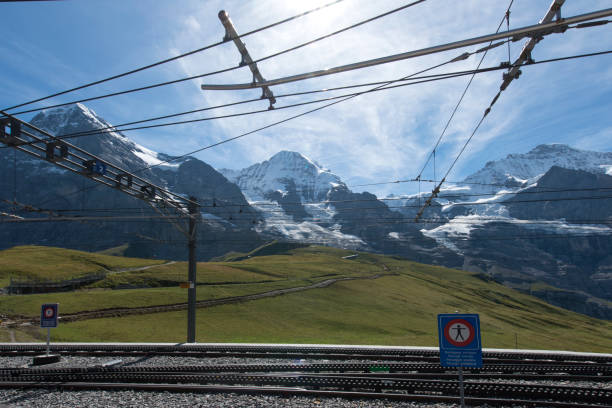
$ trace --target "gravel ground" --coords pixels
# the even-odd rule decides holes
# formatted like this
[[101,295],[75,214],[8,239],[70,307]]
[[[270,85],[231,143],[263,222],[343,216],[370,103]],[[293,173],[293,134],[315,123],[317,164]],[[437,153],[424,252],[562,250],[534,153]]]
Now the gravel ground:
[[313,407],[336,408],[398,408],[416,407],[423,408],[428,407],[451,408],[455,405],[442,404],[428,405],[405,402],[401,403],[382,400],[346,400],[338,398],[308,398],[300,397],[288,398],[262,395],[256,396],[233,394],[197,394],[141,393],[128,391],[114,392],[61,392],[5,390],[0,390],[0,407],[26,407],[30,408],[71,407],[85,407],[92,408],[105,407],[204,407],[227,408],[283,407],[292,408]]
[[[235,408],[250,407],[323,407],[346,408],[363,407],[382,408],[417,407],[421,408],[428,407],[450,408],[457,406],[450,404],[421,404],[382,400],[346,400],[337,398],[281,397],[277,396],[228,394],[198,394],[194,393],[176,394],[164,392],[135,392],[129,391],[111,392],[107,391],[53,392],[46,390],[0,390],[0,408],[9,407],[46,407],[86,407],[90,408],[105,407],[229,407]],[[66,356],[60,362],[42,367],[89,367],[103,364],[121,358],[123,365],[134,366],[213,365],[236,364],[299,364],[348,362],[361,363],[362,361],[301,360],[289,359],[245,359],[229,357],[225,358],[201,358],[161,357],[142,358],[128,357],[80,357]],[[567,385],[575,385],[587,387],[612,389],[612,383],[580,382],[515,381],[520,383]],[[31,357],[0,358],[0,367],[28,367],[32,360]]]

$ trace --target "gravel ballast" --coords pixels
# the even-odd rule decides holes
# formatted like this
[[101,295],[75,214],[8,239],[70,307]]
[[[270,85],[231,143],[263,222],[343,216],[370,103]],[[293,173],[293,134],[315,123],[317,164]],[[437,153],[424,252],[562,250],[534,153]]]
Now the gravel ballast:
[[[177,407],[297,407],[332,407],[336,408],[371,407],[375,408],[382,407],[392,408],[401,407],[435,407],[444,408],[457,406],[452,404],[428,404],[382,400],[352,400],[337,398],[297,397],[286,397],[267,395],[222,394],[116,391],[54,391],[43,389],[20,390],[16,389],[0,389],[0,408],[9,407],[86,407],[90,408],[103,407],[158,407],[162,408]],[[93,357],[63,356],[60,362],[40,367],[45,368],[78,367],[93,367],[121,359],[124,366],[183,366],[253,364],[303,364],[332,363],[337,361],[294,359],[247,359],[232,357],[199,358],[163,356],[147,357]],[[595,388],[612,388],[612,383],[588,382],[516,381],[523,383],[531,383],[545,385],[568,385]],[[29,367],[33,357],[15,356],[17,357],[0,357],[0,368]],[[350,361],[358,364],[363,361]]]

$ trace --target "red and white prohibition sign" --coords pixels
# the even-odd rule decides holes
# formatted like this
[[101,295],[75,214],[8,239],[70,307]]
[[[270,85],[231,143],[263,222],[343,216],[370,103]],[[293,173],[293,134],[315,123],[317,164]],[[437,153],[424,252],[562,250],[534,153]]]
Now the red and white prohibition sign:
[[470,345],[474,339],[475,335],[475,328],[467,321],[463,319],[454,319],[449,321],[444,328],[444,335],[447,341],[451,344],[458,347],[464,347]]
[[55,309],[52,307],[46,307],[43,312],[44,316],[46,319],[50,319],[54,318],[55,314]]

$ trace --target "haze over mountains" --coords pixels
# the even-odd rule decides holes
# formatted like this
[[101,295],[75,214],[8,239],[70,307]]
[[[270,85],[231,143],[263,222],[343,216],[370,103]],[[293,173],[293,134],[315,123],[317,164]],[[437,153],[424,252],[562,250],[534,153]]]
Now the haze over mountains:
[[[398,255],[412,260],[482,272],[483,279],[495,279],[509,286],[533,293],[555,304],[598,317],[612,319],[612,240],[610,194],[612,187],[612,153],[578,150],[565,145],[542,145],[525,154],[512,154],[501,160],[490,162],[460,183],[445,185],[418,225],[412,219],[428,195],[377,197],[372,194],[352,192],[340,178],[319,164],[297,152],[281,151],[266,161],[241,169],[218,171],[198,159],[189,157],[167,163],[160,162],[171,158],[134,143],[118,131],[104,134],[71,139],[73,143],[98,156],[177,193],[196,196],[200,202],[204,220],[199,229],[198,258],[203,260],[232,251],[247,251],[270,239],[322,244]],[[45,223],[8,225],[0,231],[0,246],[4,248],[20,244],[41,244],[95,251],[129,243],[126,254],[167,258],[186,258],[185,238],[169,224],[152,221],[133,222],[75,223]],[[104,187],[93,188],[93,182],[66,172],[51,164],[17,153],[17,167],[13,167],[13,152],[3,148],[0,152],[0,171],[5,175],[17,174],[17,201],[40,207],[61,210],[78,210],[80,215],[105,213],[122,214],[152,214],[151,210],[136,200]],[[85,106],[77,105],[44,111],[34,117],[31,123],[56,135],[104,128],[110,125]],[[2,177],[0,183],[5,198],[10,199],[15,187],[12,177]]]

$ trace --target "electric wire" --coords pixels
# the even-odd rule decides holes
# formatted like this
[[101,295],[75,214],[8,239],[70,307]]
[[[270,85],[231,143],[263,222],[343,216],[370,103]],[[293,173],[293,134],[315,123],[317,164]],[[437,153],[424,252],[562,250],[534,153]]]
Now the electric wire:
[[[49,106],[41,108],[31,109],[15,113],[15,115],[34,112],[46,109],[70,105],[72,104],[92,101],[151,89],[183,82],[195,79],[202,78],[232,71],[245,67],[251,64],[245,64],[213,71],[206,73],[144,86],[97,96]],[[426,1],[427,0],[418,0],[400,7],[367,19],[307,42],[298,45],[272,54],[253,61],[254,64],[282,55],[341,33],[378,19],[400,11]]]
[[[475,71],[470,78],[445,125],[424,165],[423,165],[416,178],[417,180],[421,178],[423,172],[429,163],[433,156],[435,160],[435,152],[442,140],[459,107],[461,104],[476,75]],[[508,18],[514,0],[510,0],[510,2],[505,13],[496,30],[497,34],[502,26],[504,21]],[[488,52],[488,48],[483,54],[475,70],[478,71],[484,60]],[[489,47],[493,42],[493,41],[489,42]],[[509,47],[510,40],[507,41]],[[435,173],[435,163],[434,165],[434,175]],[[509,48],[508,51],[510,53]]]
[[[612,199],[612,196],[589,196],[558,198],[530,199],[521,199],[509,201],[469,202],[459,202],[450,204],[444,206],[453,207],[462,207],[483,206],[499,204],[509,205],[548,202],[586,201],[593,200],[601,200]],[[226,214],[250,220],[252,215],[277,213],[288,215],[300,215],[305,214],[298,208],[292,210],[287,208],[279,209],[275,208],[267,209],[261,208],[256,204],[251,206],[255,213],[251,212],[246,213],[237,211],[231,211],[232,208],[239,207],[246,207],[245,205],[231,204],[221,206],[201,205],[200,208],[218,208],[214,213],[215,216]],[[143,209],[135,208],[105,208],[79,209],[48,209],[34,208],[30,206],[24,206],[23,212],[47,213],[59,217],[65,216],[62,213],[73,213],[77,212],[91,213],[100,212],[105,213],[120,212],[124,214],[128,212],[139,212]],[[418,205],[405,204],[397,206],[386,206],[366,207],[362,206],[352,207],[336,207],[336,210],[341,213],[350,210],[371,210],[390,211],[414,208],[422,208]],[[383,214],[374,214],[363,217],[369,219],[389,219]],[[612,222],[612,216],[608,218],[590,219],[591,221],[604,222]],[[340,202],[344,204],[359,202],[359,199],[354,201]],[[312,216],[303,220],[308,221],[319,218]],[[341,217],[343,220],[352,219],[345,214]],[[265,203],[279,208],[280,204]],[[304,203],[303,206],[314,205],[311,203]],[[188,217],[185,215],[178,215],[174,217]],[[531,221],[529,220],[516,219],[519,221]],[[588,221],[589,219],[579,219],[583,221]],[[378,202],[373,200],[369,201],[364,202]],[[330,221],[322,217],[322,220]],[[478,217],[487,218],[482,216]]]
[[[272,202],[229,203],[223,202],[232,199],[232,197],[217,198],[215,203],[211,204],[200,203],[199,207],[203,209],[210,208],[233,208],[246,209],[250,207],[257,207],[290,205],[307,207],[314,206],[354,203],[362,202],[367,203],[384,203],[387,208],[421,208],[417,205],[410,205],[390,206],[385,203],[389,202],[398,202],[417,199],[413,196],[404,197],[400,196],[369,199],[331,200],[305,202],[284,202],[280,203]],[[439,199],[466,199],[470,197],[494,197],[502,194],[502,198],[506,196],[521,196],[529,194],[584,192],[592,191],[599,192],[611,192],[612,187],[598,187],[596,188],[555,189],[524,191],[509,191],[505,193],[479,193],[463,194],[441,195]],[[520,202],[552,202],[611,198],[612,196],[584,196],[580,197],[558,197],[529,200],[518,200],[511,198],[504,201],[492,201],[472,202],[460,201],[444,204],[446,206],[488,205],[495,204],[512,204]],[[140,211],[143,209],[138,207],[77,209],[56,208],[50,209],[43,209],[3,199],[2,201],[11,205],[18,205],[30,212],[56,212],[54,213],[81,211]],[[204,198],[200,197],[203,201],[212,197]],[[382,207],[368,207],[372,209]]]
[[[83,137],[95,135],[163,127],[249,115],[261,113],[271,113],[270,109],[265,109],[182,121],[178,121],[152,125],[128,128],[121,128],[128,125],[143,123],[215,109],[259,101],[262,98],[254,98],[241,101],[160,116],[109,126],[93,130],[56,135],[52,138],[21,143],[20,146],[32,145],[37,143]],[[274,110],[296,107],[338,99],[345,97],[371,93],[446,79],[450,79],[468,75],[472,75],[507,69],[507,66],[500,65],[472,70],[418,76],[407,79],[380,81],[316,90],[291,93],[274,96],[278,99],[285,97],[298,96],[374,85],[387,84],[391,82],[411,82],[386,86],[376,89],[341,95],[277,107]],[[611,54],[612,50],[583,54],[529,62],[519,66],[523,67],[573,59]],[[369,186],[385,184],[400,183],[406,181],[390,181],[392,182],[372,183],[356,186]],[[429,181],[417,178],[407,181]],[[6,149],[12,146],[0,146],[0,149]]]
[[[122,73],[99,80],[88,83],[72,88],[43,97],[3,109],[5,111],[14,109],[28,105],[79,90],[133,74],[139,72],[173,61],[204,51],[216,47],[232,40],[233,39],[224,39],[224,40],[172,57],[150,64]],[[314,8],[293,16],[248,32],[238,36],[238,38],[243,38],[251,35],[277,26],[294,20],[344,1],[345,0],[336,0],[315,8]],[[20,114],[26,112],[15,113],[15,115]]]

